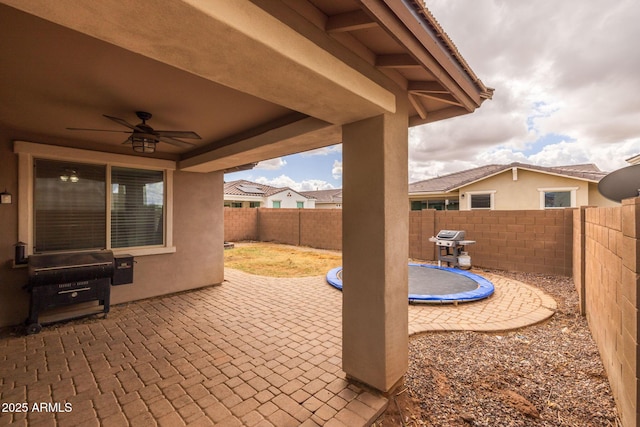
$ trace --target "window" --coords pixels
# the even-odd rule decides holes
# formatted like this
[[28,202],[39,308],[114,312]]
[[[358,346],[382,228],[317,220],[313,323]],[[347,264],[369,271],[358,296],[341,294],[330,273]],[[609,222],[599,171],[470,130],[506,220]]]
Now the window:
[[250,202],[250,203],[249,207],[252,208],[259,208],[261,203],[259,202]]
[[14,151],[18,156],[18,240],[27,243],[27,255],[39,252],[98,249],[104,248],[136,256],[170,253],[177,251],[173,244],[173,172],[176,168],[176,161],[100,152],[21,141],[14,141]]
[[471,194],[470,197],[471,209],[492,209],[492,194],[482,193],[484,194]]
[[426,202],[420,201],[411,201],[411,210],[414,211],[419,211],[425,209],[426,209]]
[[[43,159],[34,159],[34,176],[33,195],[34,217],[33,225],[34,253],[71,250],[135,248],[164,246],[165,242],[165,172],[160,170],[150,170]],[[106,188],[112,189],[108,195]]]
[[304,208],[304,202],[298,202],[300,201],[296,202],[297,209],[298,208]]
[[457,199],[449,199],[445,201],[446,205],[446,210],[451,211],[458,211],[459,209],[459,200]]
[[164,235],[164,175],[163,171],[146,170],[116,167],[111,167],[111,248],[121,248],[163,245]]
[[554,208],[571,207],[571,192],[545,192],[545,208]]
[[106,247],[106,168],[102,165],[94,165],[38,159],[34,163],[34,252],[41,252],[86,249],[102,249]]
[[242,202],[231,202],[231,203],[230,207],[235,208],[242,208]]
[[280,208],[281,206],[281,201],[272,201],[272,208]]
[[570,207],[576,207],[576,192],[579,187],[567,187],[563,188],[539,188],[540,196],[540,209],[558,209]]

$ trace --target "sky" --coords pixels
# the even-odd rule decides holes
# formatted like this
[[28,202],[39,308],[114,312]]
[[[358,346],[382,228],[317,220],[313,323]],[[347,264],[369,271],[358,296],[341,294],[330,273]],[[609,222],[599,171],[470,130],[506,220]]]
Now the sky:
[[[636,0],[538,0],[534,1],[500,0],[427,0],[426,4],[476,74],[486,86],[495,88],[493,99],[485,101],[474,113],[409,129],[409,183],[489,164],[506,164],[514,161],[544,166],[595,163],[602,171],[612,171],[628,165],[624,160],[640,153],[640,2]],[[261,162],[252,170],[224,175],[226,181],[244,179],[280,187],[286,186],[298,191],[342,188],[342,146],[339,145]]]

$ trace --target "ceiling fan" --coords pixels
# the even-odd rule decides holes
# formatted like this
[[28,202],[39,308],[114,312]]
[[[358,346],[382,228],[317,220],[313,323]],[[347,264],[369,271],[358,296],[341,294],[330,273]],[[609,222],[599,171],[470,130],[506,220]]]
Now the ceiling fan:
[[132,125],[123,119],[106,115],[102,116],[130,129],[132,131],[99,129],[75,128],[66,128],[69,130],[92,131],[115,132],[126,133],[130,134],[129,138],[123,144],[131,144],[134,151],[142,153],[151,153],[155,152],[157,142],[163,142],[180,147],[190,147],[196,145],[189,142],[183,141],[176,138],[195,139],[202,139],[196,132],[190,131],[155,130],[145,122],[151,119],[152,114],[147,112],[137,111],[136,115],[142,122],[136,125]]

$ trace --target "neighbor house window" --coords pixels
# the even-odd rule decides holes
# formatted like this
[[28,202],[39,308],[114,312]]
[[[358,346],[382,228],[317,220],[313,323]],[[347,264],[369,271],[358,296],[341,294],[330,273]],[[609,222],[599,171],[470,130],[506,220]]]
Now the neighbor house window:
[[280,208],[281,206],[281,201],[272,201],[272,208]]
[[477,194],[470,194],[470,209],[492,209],[492,205],[493,193],[479,193]]
[[232,208],[242,208],[242,202],[232,202],[231,205]]
[[249,207],[252,208],[259,208],[260,206],[260,202],[250,202],[250,203]]
[[411,201],[411,210],[414,211],[419,211],[427,208],[427,202],[425,201]]
[[569,188],[539,188],[540,196],[540,209],[555,209],[572,207],[576,207],[576,192],[579,187],[573,187]]
[[304,208],[304,202],[296,202],[297,209],[298,208]]

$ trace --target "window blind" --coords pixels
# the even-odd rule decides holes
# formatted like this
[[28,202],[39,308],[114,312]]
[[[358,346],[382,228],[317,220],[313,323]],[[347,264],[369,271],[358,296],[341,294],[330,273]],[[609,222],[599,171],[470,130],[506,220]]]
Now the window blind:
[[34,225],[35,243],[34,252],[93,249],[102,249],[106,247],[106,170],[104,165],[93,165],[41,159],[35,159],[34,164]]
[[158,171],[116,167],[112,167],[111,174],[111,248],[118,248],[162,245],[164,241],[164,171]]

